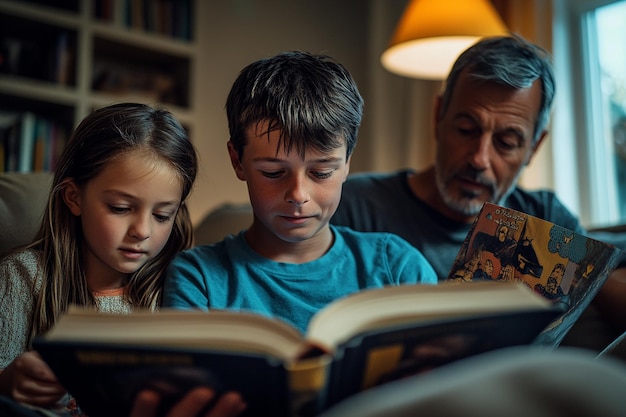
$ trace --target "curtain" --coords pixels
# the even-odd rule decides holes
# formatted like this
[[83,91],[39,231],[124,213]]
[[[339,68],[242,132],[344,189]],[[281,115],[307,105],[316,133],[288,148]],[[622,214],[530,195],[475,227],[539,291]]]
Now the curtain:
[[[411,79],[391,74],[382,68],[379,60],[407,3],[407,0],[370,0],[371,56],[372,70],[369,81],[364,124],[369,134],[365,141],[360,141],[353,159],[352,170],[389,171],[409,167],[418,170],[424,169],[433,163],[435,143],[433,137],[433,103],[442,86],[441,81]],[[551,2],[543,0],[491,0],[512,33],[518,34],[550,51],[552,40],[552,21]],[[547,138],[519,180],[521,185],[530,188],[553,187],[551,140]]]
[[[552,14],[551,1],[541,0],[492,0],[492,2],[511,32],[516,33],[551,52],[552,48]],[[528,167],[521,176],[520,183],[524,187],[533,189],[540,188],[554,188],[553,159],[552,143],[549,133]]]

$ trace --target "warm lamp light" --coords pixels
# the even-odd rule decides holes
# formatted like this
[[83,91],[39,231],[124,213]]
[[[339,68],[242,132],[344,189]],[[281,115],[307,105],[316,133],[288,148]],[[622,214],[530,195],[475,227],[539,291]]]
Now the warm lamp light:
[[459,54],[483,37],[509,34],[506,26],[489,0],[411,0],[400,20],[388,48],[381,56],[382,65],[391,72],[407,77],[429,79],[441,79],[445,78]]

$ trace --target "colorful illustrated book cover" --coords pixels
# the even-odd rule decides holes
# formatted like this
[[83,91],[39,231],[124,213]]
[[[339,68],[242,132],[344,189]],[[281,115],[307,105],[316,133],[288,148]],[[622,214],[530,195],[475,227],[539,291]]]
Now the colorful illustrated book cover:
[[610,244],[593,239],[547,221],[512,209],[486,203],[474,223],[451,269],[447,280],[469,282],[489,280],[500,281],[521,281],[550,301],[566,304],[565,313],[555,320],[540,334],[534,343],[557,346],[606,280],[609,274],[617,265],[623,253],[620,249]]

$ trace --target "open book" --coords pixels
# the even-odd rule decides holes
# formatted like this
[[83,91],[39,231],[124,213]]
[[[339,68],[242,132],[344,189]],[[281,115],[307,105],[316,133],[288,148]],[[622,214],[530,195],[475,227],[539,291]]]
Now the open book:
[[534,343],[553,346],[557,346],[591,301],[622,257],[624,251],[607,243],[590,238],[542,219],[518,211],[492,204],[486,203],[477,217],[466,239],[455,260],[447,281],[475,282],[480,281],[505,281],[521,282],[548,300],[565,305],[565,313],[553,321],[538,337]]
[[162,392],[167,403],[171,403],[192,386],[203,384],[222,390],[233,390],[241,392],[248,406],[244,416],[312,416],[345,398],[363,390],[409,375],[420,373],[457,359],[506,346],[529,344],[562,311],[559,306],[530,290],[524,284],[487,282],[470,285],[449,282],[437,286],[416,285],[367,290],[335,301],[314,315],[305,336],[283,321],[250,313],[230,311],[183,311],[163,310],[156,313],[140,312],[124,315],[98,313],[91,310],[70,309],[48,333],[34,340],[35,348],[90,417],[127,415],[136,392],[143,387],[152,387]]

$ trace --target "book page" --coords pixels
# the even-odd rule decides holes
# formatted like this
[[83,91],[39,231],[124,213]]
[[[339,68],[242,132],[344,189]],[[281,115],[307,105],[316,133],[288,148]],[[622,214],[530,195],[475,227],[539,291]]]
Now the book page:
[[333,302],[313,317],[307,331],[308,341],[315,341],[325,346],[334,347],[359,334],[386,327],[395,327],[406,324],[416,324],[444,320],[456,320],[478,315],[521,311],[549,309],[553,306],[519,283],[511,283],[504,285],[492,282],[485,282],[469,287],[451,282],[435,285],[413,285],[391,286],[377,289],[365,290]]
[[288,362],[296,359],[306,345],[301,334],[294,328],[285,322],[252,313],[233,311],[212,310],[212,311],[164,309],[156,312],[138,311],[128,314],[101,313],[94,310],[75,307],[70,309],[43,338],[49,341],[66,341],[74,343],[82,342],[161,347],[172,347],[237,351],[247,353],[266,354]]

